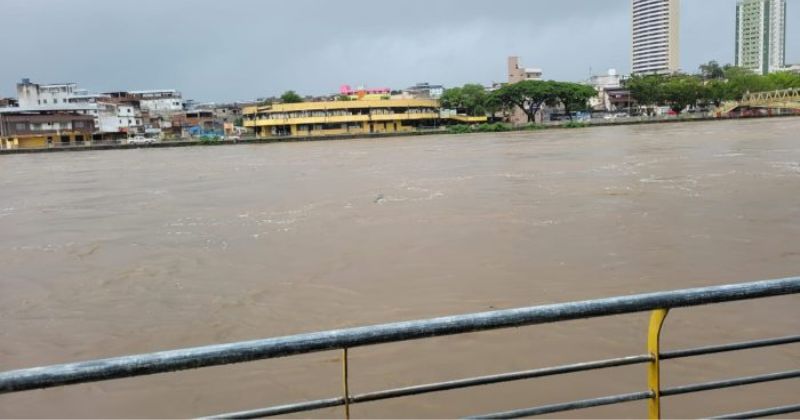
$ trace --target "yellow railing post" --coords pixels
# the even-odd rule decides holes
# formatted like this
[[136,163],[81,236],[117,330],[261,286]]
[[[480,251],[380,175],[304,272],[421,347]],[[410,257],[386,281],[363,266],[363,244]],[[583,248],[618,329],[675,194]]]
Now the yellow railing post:
[[350,409],[349,405],[350,401],[349,385],[348,372],[348,349],[344,347],[343,352],[343,388],[344,398],[345,418],[349,420],[350,418]]
[[652,359],[648,367],[648,386],[653,396],[648,400],[648,417],[651,419],[661,419],[660,398],[660,333],[669,309],[658,309],[652,311],[651,314],[648,332],[648,352]]

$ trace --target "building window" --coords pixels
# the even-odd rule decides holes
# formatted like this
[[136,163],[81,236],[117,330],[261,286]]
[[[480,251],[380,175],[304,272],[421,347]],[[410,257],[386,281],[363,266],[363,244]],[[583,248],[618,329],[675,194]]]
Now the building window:
[[27,124],[25,123],[16,123],[16,130],[26,130],[27,128]]
[[75,128],[83,128],[84,126],[84,122],[82,121],[75,121],[74,124]]

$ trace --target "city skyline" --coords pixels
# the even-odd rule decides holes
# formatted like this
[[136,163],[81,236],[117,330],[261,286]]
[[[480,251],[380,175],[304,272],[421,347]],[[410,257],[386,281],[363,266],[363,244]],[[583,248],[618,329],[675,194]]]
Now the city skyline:
[[[600,2],[579,0],[551,3],[508,1],[501,4],[482,2],[437,2],[433,4],[412,1],[406,10],[383,15],[368,2],[356,1],[336,4],[305,2],[287,4],[241,1],[219,3],[174,1],[163,4],[148,1],[121,5],[87,0],[64,2],[2,0],[5,13],[3,20],[10,33],[25,35],[7,45],[0,75],[0,96],[13,96],[15,85],[25,76],[42,83],[73,82],[93,91],[175,88],[200,101],[233,101],[276,95],[291,88],[302,94],[334,93],[341,84],[402,88],[424,81],[452,86],[470,82],[488,83],[504,80],[506,56],[519,55],[527,65],[543,69],[543,79],[581,81],[614,67],[621,73],[630,73],[631,0]],[[684,0],[681,4],[681,70],[692,73],[703,61],[718,60],[721,64],[734,62],[735,0]],[[786,63],[800,62],[800,46],[791,40],[800,38],[800,28],[790,22],[799,21],[800,7],[788,5]],[[27,22],[33,20],[47,30],[33,31]]]

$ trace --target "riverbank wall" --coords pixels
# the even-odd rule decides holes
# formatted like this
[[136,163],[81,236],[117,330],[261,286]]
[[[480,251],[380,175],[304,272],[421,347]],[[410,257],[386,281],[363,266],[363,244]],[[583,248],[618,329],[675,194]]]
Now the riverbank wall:
[[[451,133],[444,129],[396,133],[382,133],[321,136],[273,137],[250,137],[237,140],[218,140],[214,141],[193,139],[186,139],[145,144],[93,144],[81,146],[73,146],[32,149],[0,149],[0,155],[15,154],[62,152],[126,149],[187,147],[194,146],[212,146],[242,144],[271,143],[282,143],[289,142],[384,138],[395,137],[405,137],[429,135],[468,135],[474,133]],[[632,125],[685,123],[694,122],[716,121],[720,122],[734,120],[761,118],[783,118],[800,117],[796,115],[776,115],[772,116],[760,116],[729,118],[707,117],[698,117],[655,119],[618,120],[606,121],[584,122],[578,127],[561,124],[546,124],[533,129],[524,126],[516,127],[510,127],[507,132],[576,129],[588,129],[600,127]]]

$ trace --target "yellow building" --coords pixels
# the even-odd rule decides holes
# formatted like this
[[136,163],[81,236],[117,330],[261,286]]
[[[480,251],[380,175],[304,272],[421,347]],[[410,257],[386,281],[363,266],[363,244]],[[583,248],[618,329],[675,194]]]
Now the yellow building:
[[92,139],[91,135],[84,132],[61,132],[57,135],[53,134],[42,134],[20,135],[5,137],[0,137],[0,150],[7,149],[28,149],[45,148],[57,146],[64,146],[83,145],[90,144]]
[[0,149],[18,149],[41,148],[60,146],[83,145],[91,142],[94,129],[94,116],[63,112],[56,110],[27,110],[16,108],[0,109]]
[[[309,102],[247,107],[243,109],[243,126],[254,128],[257,135],[262,137],[277,136],[313,136],[380,133],[410,132],[420,129],[438,127],[442,125],[439,102],[435,100],[418,99],[383,100],[377,99],[361,99],[363,100],[341,101]],[[486,117],[475,117],[475,122],[486,122]]]

